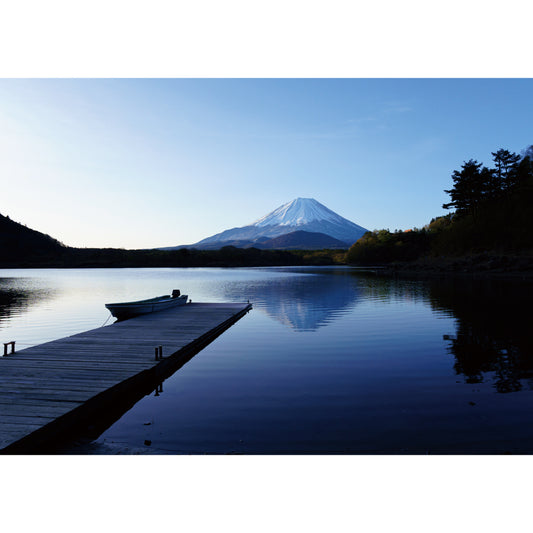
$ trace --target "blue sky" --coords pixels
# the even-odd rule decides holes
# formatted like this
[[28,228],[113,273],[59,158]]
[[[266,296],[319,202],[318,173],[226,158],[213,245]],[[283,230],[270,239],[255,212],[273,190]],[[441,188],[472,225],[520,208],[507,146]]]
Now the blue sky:
[[157,79],[0,79],[0,174],[2,182],[0,213],[75,246],[139,248],[188,244],[229,228],[248,224],[295,197],[312,197],[366,229],[423,227],[432,217],[446,213],[440,206],[449,199],[443,190],[451,186],[451,173],[470,157],[490,165],[491,152],[503,147],[518,152],[533,143],[531,101],[532,79]]

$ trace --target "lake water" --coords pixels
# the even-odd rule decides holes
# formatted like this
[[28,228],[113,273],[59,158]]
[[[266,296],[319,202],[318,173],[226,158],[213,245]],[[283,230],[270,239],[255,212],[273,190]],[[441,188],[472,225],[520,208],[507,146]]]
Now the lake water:
[[196,302],[252,302],[255,308],[164,382],[162,394],[146,396],[92,442],[71,443],[60,453],[155,453],[166,454],[243,453],[247,454],[354,453],[530,453],[533,449],[533,348],[530,305],[531,283],[524,281],[428,280],[396,280],[346,267],[309,268],[0,270],[0,338],[5,342],[16,339],[19,349],[100,326],[109,318],[104,302],[139,299],[167,293],[178,287]]

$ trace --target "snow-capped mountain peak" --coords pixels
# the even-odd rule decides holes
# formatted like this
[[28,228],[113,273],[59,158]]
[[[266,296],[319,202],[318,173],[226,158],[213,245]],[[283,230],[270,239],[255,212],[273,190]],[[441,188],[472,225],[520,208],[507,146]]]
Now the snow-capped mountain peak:
[[252,226],[261,227],[273,225],[288,226],[300,226],[311,222],[320,221],[338,221],[341,217],[323,205],[313,198],[297,198],[281,206],[253,223]]
[[200,248],[212,248],[221,247],[229,244],[237,246],[248,246],[294,232],[307,232],[313,234],[323,234],[345,243],[349,246],[358,240],[367,230],[337,214],[312,198],[297,198],[281,206],[265,216],[246,226],[229,229],[200,241],[193,246]]

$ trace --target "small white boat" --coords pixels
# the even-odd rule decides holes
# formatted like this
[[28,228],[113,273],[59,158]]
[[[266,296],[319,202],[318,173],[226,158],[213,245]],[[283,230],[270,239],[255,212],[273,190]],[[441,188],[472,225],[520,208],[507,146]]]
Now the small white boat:
[[174,307],[187,304],[188,295],[180,295],[180,290],[174,290],[172,295],[166,295],[144,300],[129,302],[104,304],[105,306],[118,321],[123,320],[144,314],[155,312]]

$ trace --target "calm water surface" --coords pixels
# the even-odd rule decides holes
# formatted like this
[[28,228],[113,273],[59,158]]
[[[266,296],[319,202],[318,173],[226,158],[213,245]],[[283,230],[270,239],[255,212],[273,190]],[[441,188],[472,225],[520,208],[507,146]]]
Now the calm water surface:
[[533,343],[531,339],[530,284],[525,282],[458,280],[407,281],[384,278],[350,268],[330,268],[161,269],[0,270],[0,337],[4,342],[16,339],[19,349],[103,325],[109,317],[105,302],[147,298],[179,288],[195,301],[252,301],[254,309],[163,383],[163,393],[146,396],[92,442],[71,443],[62,453],[261,453],[531,453],[533,449]]

